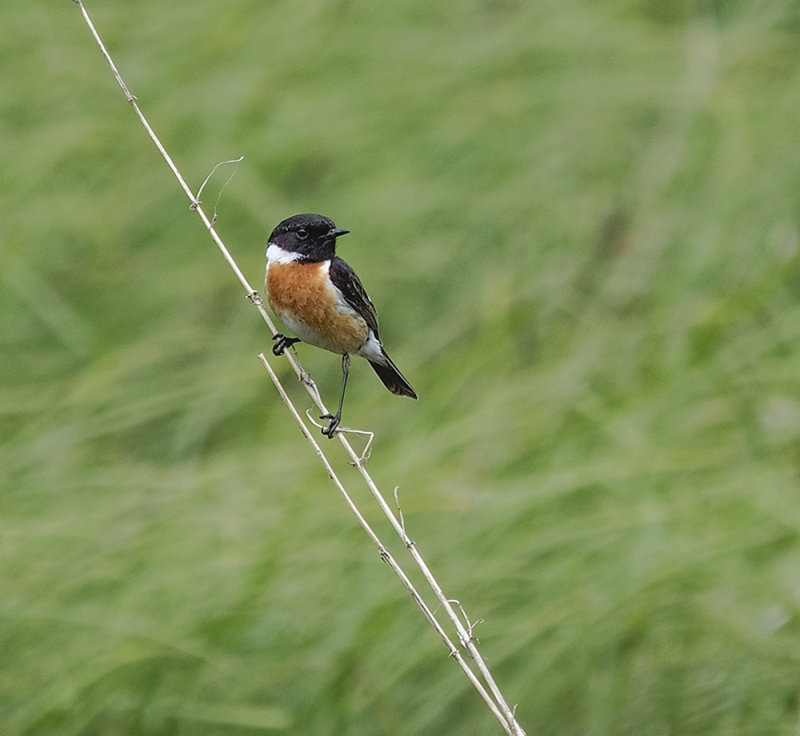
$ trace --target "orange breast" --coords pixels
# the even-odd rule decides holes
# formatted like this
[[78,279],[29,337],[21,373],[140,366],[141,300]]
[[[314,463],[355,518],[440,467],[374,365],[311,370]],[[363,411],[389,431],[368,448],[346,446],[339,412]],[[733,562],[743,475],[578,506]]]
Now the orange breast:
[[328,278],[328,262],[307,264],[295,263],[270,263],[265,286],[270,306],[277,316],[303,341],[336,353],[355,352],[363,345],[368,336],[368,327],[364,319],[355,313],[340,297]]

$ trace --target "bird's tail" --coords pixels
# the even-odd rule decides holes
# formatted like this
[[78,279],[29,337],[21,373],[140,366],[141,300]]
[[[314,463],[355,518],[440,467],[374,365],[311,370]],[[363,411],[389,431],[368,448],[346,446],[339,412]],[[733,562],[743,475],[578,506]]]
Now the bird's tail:
[[385,362],[380,362],[372,360],[368,361],[388,390],[397,395],[406,396],[417,399],[417,395],[412,387],[386,353],[383,351],[382,357]]

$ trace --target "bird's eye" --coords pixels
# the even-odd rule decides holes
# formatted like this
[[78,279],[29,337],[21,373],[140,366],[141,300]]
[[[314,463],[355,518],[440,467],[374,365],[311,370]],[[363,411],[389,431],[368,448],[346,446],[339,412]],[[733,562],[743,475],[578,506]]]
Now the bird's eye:
[[297,235],[301,240],[305,240],[308,236],[308,231],[306,228],[302,227],[297,230]]

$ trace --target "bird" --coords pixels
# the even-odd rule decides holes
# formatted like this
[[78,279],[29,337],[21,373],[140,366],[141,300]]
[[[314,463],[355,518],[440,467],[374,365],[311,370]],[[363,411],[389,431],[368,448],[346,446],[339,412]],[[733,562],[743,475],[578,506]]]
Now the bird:
[[320,214],[307,213],[292,216],[280,222],[270,234],[266,251],[265,291],[271,310],[295,336],[291,337],[280,333],[274,335],[273,353],[278,356],[295,343],[302,342],[342,355],[342,382],[338,408],[335,414],[325,414],[320,418],[330,420],[321,432],[329,438],[333,437],[340,423],[350,366],[350,355],[355,354],[366,359],[389,391],[397,395],[418,399],[416,392],[385,351],[379,335],[376,309],[352,267],[335,253],[337,240],[351,231],[336,226],[332,220]]

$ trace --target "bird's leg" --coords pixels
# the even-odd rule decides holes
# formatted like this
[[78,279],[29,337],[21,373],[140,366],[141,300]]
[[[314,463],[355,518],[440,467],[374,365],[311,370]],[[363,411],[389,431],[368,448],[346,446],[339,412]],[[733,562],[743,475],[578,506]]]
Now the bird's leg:
[[344,353],[342,357],[342,371],[343,377],[342,382],[342,386],[338,409],[335,415],[325,414],[321,418],[330,420],[328,427],[322,429],[322,433],[330,438],[332,438],[340,422],[346,386],[349,372],[350,362],[350,358],[349,353]]
[[272,350],[274,355],[279,356],[283,355],[286,349],[296,343],[302,341],[298,338],[294,338],[285,336],[280,333],[278,333],[273,336],[275,343]]

